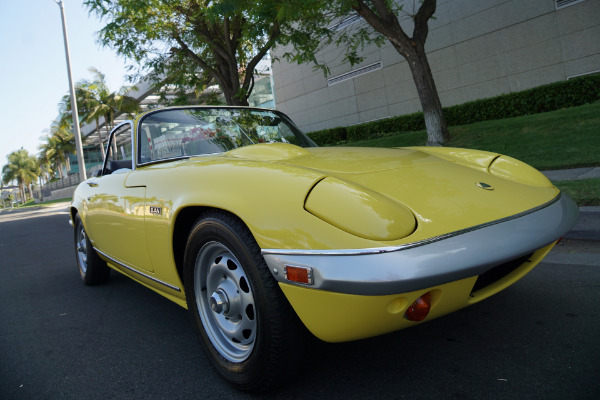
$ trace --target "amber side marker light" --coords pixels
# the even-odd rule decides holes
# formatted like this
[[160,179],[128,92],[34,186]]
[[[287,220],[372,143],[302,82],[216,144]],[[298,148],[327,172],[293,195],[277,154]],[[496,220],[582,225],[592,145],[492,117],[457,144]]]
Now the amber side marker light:
[[304,284],[308,285],[312,285],[313,283],[312,268],[308,267],[302,267],[285,265],[284,270],[285,279],[290,281]]
[[427,292],[416,300],[410,305],[405,313],[405,318],[411,321],[416,321],[416,322],[424,320],[427,316],[430,310],[431,306],[431,292]]

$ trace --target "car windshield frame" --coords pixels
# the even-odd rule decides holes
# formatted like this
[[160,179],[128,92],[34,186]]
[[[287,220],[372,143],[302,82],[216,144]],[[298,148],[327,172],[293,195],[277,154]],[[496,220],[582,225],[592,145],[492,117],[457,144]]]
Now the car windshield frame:
[[144,114],[137,123],[136,136],[136,166],[141,166],[169,161],[226,153],[237,148],[265,143],[288,143],[303,147],[318,147],[315,143],[306,135],[284,114],[274,110],[248,107],[212,106],[182,106],[159,109]]

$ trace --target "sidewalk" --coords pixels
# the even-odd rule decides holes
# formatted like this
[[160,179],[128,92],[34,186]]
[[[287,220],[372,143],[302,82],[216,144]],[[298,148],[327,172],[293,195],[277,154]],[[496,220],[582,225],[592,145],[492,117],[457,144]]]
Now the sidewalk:
[[[580,213],[574,226],[570,231],[566,233],[563,239],[547,256],[543,262],[564,265],[577,265],[598,266],[600,262],[600,207],[579,207]],[[600,178],[600,167],[591,167],[589,168],[579,168],[562,170],[542,171],[545,176],[554,182],[570,180],[574,180],[596,178]]]
[[575,180],[595,178],[600,178],[600,167],[588,167],[584,168],[577,168],[571,169],[557,170],[541,171],[546,177],[552,181],[560,181]]
[[[579,207],[579,217],[573,228],[565,235],[565,239],[570,240],[580,240],[597,242],[600,246],[600,207]],[[541,171],[549,179],[556,182],[561,181],[572,181],[582,179],[600,178],[600,167],[589,167],[585,168],[581,168],[561,169],[549,171]]]
[[[577,221],[575,225],[565,236],[566,240],[588,241],[600,243],[600,207],[579,207],[580,213]],[[600,167],[587,167],[585,168],[580,168],[557,170],[541,171],[547,178],[553,181],[562,181],[586,179],[596,178],[600,178]]]

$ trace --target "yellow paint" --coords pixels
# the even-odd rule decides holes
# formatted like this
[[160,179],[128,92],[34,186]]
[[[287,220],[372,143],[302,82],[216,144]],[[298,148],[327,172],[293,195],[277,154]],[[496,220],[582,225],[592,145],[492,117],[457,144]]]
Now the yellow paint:
[[181,291],[177,291],[169,288],[143,276],[135,273],[119,265],[107,260],[108,265],[115,270],[125,275],[148,288],[174,302],[187,310],[187,304],[183,287],[181,287]]
[[240,158],[259,161],[276,161],[289,159],[311,154],[303,148],[282,143],[266,143],[264,144],[247,146],[238,148],[230,151],[228,155],[232,157]]
[[510,286],[515,283],[532,270],[550,251],[556,244],[556,242],[552,242],[551,244],[535,252],[528,262],[526,262],[514,272],[499,280],[492,285],[481,289],[474,293],[470,300],[471,304],[478,302],[489,297]]
[[413,147],[412,149],[418,150],[430,154],[448,161],[475,168],[486,170],[493,160],[498,157],[499,154],[490,152],[460,148],[442,147]]
[[530,260],[502,279],[470,295],[477,278],[476,276],[408,293],[380,296],[366,296],[336,293],[282,283],[279,284],[298,316],[309,330],[320,339],[329,342],[341,342],[370,337],[410,327],[421,323],[407,320],[404,316],[407,308],[419,297],[428,292],[432,293],[432,309],[423,322],[428,321],[481,301],[513,284],[534,268],[556,243],[552,243],[534,253]]
[[415,219],[411,212],[400,203],[364,188],[360,188],[335,178],[325,178],[317,184],[315,188],[310,192],[305,205],[306,210],[323,220],[345,231],[357,236],[373,240],[396,240],[410,235],[415,229]]
[[[459,230],[526,211],[549,201],[559,192],[535,170],[514,160],[491,153],[459,149],[429,148],[396,149],[302,148],[280,143],[250,146],[219,155],[205,156],[144,166],[130,172],[89,179],[77,189],[73,202],[94,245],[116,259],[164,282],[183,289],[173,253],[173,231],[178,217],[188,207],[207,207],[225,210],[237,215],[247,226],[262,249],[360,249],[404,244]],[[358,296],[327,292],[281,284],[282,289],[304,322],[314,334],[326,341],[351,340],[380,334],[414,325],[402,317],[407,307],[426,291],[433,290],[434,306],[428,320],[465,306],[495,293],[495,288],[482,289],[474,299],[468,296],[474,281],[474,277],[416,292],[387,296]],[[113,265],[117,269],[160,294],[185,307],[185,295]],[[498,285],[505,287],[523,276],[512,275]],[[478,182],[489,183],[495,190],[483,190],[477,187]],[[97,187],[90,187],[86,182],[95,182]]]
[[490,173],[508,180],[535,186],[544,187],[551,187],[552,183],[542,174],[532,167],[522,162],[507,156],[501,156],[493,162],[490,168]]
[[433,305],[426,321],[433,319],[459,309],[468,305],[467,299],[477,277],[473,277],[454,282],[413,292],[381,296],[366,296],[346,294],[323,291],[280,283],[281,288],[305,326],[319,339],[329,342],[339,342],[355,340],[374,336],[414,326],[420,323],[407,320],[404,316],[406,310],[417,298],[431,290],[435,290]]

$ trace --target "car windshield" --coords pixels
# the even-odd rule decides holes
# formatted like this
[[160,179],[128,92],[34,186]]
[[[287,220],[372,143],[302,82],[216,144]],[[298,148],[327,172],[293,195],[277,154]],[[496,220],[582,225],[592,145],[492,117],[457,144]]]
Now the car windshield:
[[312,140],[305,135],[284,115],[273,111],[245,108],[211,108],[198,107],[188,108],[167,109],[151,113],[142,119],[138,129],[139,151],[139,163],[146,163],[161,160],[199,155],[220,153],[241,147],[255,144],[279,142],[292,144],[303,147],[312,147],[316,146]]

